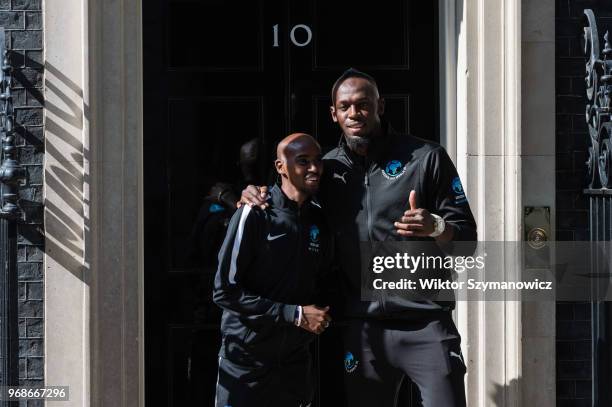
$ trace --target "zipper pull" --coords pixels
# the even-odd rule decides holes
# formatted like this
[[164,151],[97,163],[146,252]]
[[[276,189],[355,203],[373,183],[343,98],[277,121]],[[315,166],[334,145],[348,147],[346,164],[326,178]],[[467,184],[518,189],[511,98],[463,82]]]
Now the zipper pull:
[[367,171],[366,172],[364,176],[364,186],[368,187],[369,185],[369,179]]

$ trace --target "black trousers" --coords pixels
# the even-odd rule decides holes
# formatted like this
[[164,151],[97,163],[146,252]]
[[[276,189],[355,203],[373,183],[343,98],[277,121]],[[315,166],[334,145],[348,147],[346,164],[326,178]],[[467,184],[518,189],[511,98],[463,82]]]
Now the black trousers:
[[399,321],[351,320],[344,333],[345,359],[344,373],[348,405],[352,407],[397,407],[398,391],[403,380],[407,376],[418,386],[423,407],[464,407],[466,403],[463,379],[466,370],[460,347],[460,336],[449,313],[445,313],[440,317],[428,318],[417,321]]
[[236,363],[224,358],[219,358],[219,365],[215,407],[308,407],[313,397],[313,385],[311,361],[308,350],[297,355],[286,358],[279,362],[259,364],[255,366],[246,366]]

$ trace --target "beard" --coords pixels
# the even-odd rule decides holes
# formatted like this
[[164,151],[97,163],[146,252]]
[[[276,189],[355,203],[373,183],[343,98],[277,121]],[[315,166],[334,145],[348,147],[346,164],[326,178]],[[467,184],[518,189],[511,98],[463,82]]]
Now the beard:
[[371,137],[367,136],[361,137],[363,136],[351,136],[345,135],[345,139],[348,146],[352,151],[355,151],[364,149],[368,149],[371,143]]

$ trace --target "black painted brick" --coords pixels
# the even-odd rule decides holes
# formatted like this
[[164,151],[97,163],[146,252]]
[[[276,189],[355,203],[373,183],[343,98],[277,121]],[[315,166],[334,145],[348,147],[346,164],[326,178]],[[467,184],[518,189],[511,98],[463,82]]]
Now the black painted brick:
[[27,147],[20,148],[18,156],[19,160],[22,165],[36,165],[34,164],[42,165],[44,156],[44,151],[40,147],[36,147],[28,145]]
[[25,62],[26,66],[40,69],[42,68],[43,60],[43,52],[41,51],[36,51],[26,50],[26,60]]
[[26,12],[25,15],[25,28],[29,30],[40,29],[42,29],[42,13],[40,12]]
[[557,382],[557,396],[560,398],[571,398],[575,397],[576,391],[575,389],[576,383],[574,380],[561,380]]
[[33,88],[29,88],[25,90],[26,92],[26,101],[28,106],[35,107],[42,107],[44,104],[44,100],[42,94],[42,90]]
[[20,123],[28,123],[32,125],[43,125],[43,112],[42,108],[16,108],[15,111],[16,120]]
[[19,378],[27,378],[26,366],[26,362],[28,360],[24,358],[20,358],[19,361]]
[[26,321],[26,332],[25,336],[29,338],[42,338],[44,335],[44,322],[42,318],[28,318]]
[[5,11],[0,11],[0,26],[1,26],[8,30],[11,29],[25,29],[25,17],[23,12]]
[[19,337],[23,337],[22,338],[26,336],[27,320],[28,319],[23,318],[19,318],[18,323]]
[[590,377],[591,369],[591,363],[587,361],[559,361],[557,364],[557,380],[570,379],[574,379],[581,380],[586,377]]
[[23,87],[26,88],[32,88],[41,87],[43,83],[43,74],[40,69],[28,68],[24,68],[15,73],[14,77],[15,83],[15,88]]
[[43,181],[42,168],[42,166],[38,165],[27,165],[26,168],[28,176],[28,181],[27,179],[28,184],[33,185],[42,185]]
[[37,356],[43,356],[44,344],[42,339],[19,339],[19,355],[24,357]]
[[576,397],[581,398],[591,398],[592,390],[591,392],[592,382],[589,380],[577,380],[576,382],[575,380],[575,385]]
[[39,262],[28,262],[22,261],[17,264],[18,272],[18,280],[41,280],[43,277],[43,263]]
[[10,7],[14,10],[40,10],[41,8],[41,0],[12,0],[12,7]]
[[26,300],[26,283],[24,282],[18,282],[18,299],[23,301]]
[[591,360],[592,345],[589,337],[589,340],[576,341],[573,343],[574,353],[574,360]]
[[30,31],[11,31],[11,48],[14,49],[23,49],[21,50],[30,49],[42,49],[42,31],[34,30]]
[[27,260],[30,261],[42,261],[43,259],[43,252],[42,247],[32,246],[26,246]]
[[27,371],[26,371],[28,379],[42,379],[43,377],[42,373],[44,372],[44,361],[42,357],[28,357],[26,360]]
[[26,318],[30,317],[39,318],[43,317],[43,302],[39,300],[27,300],[25,301],[19,301],[19,317]]
[[26,298],[29,300],[42,300],[43,298],[43,284],[40,282],[30,282],[26,283]]
[[42,148],[44,144],[44,128],[41,126],[29,126],[25,127],[21,126],[16,127],[17,132],[17,136],[16,141],[18,146],[22,146],[29,145],[37,147]]

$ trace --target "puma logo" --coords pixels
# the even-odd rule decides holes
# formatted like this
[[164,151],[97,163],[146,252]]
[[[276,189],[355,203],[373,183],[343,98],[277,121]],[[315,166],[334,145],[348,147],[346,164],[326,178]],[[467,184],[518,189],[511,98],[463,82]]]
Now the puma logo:
[[450,351],[449,354],[450,356],[458,358],[462,363],[464,363],[463,359],[461,355],[453,351]]
[[348,172],[345,172],[341,175],[340,175],[336,173],[333,174],[333,178],[336,179],[336,178],[342,180],[345,185],[347,183],[345,177],[347,173]]

